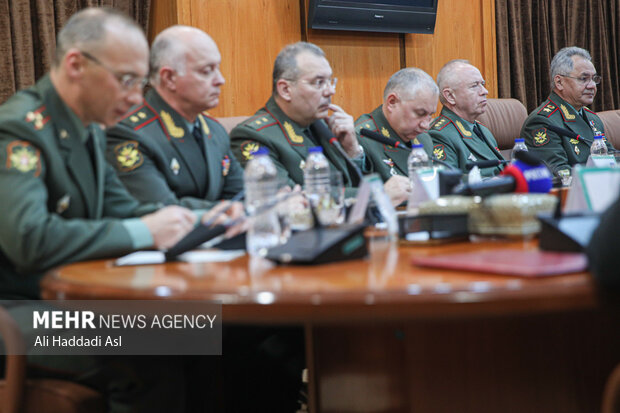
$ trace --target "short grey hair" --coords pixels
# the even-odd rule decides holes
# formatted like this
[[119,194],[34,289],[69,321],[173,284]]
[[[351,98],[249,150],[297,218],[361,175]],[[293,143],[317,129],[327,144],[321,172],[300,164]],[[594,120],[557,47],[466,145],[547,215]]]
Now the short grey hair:
[[274,63],[272,93],[275,97],[277,94],[277,83],[279,79],[297,80],[300,74],[300,70],[297,64],[297,56],[302,53],[307,52],[319,57],[325,57],[325,54],[323,50],[315,44],[301,41],[286,46],[280,51],[276,58]]
[[177,35],[179,29],[190,28],[190,26],[176,25],[168,28],[158,34],[155,38],[150,49],[149,66],[149,80],[151,85],[155,86],[159,85],[160,81],[159,73],[161,68],[165,66],[171,67],[181,76],[185,75],[186,65],[186,60],[185,56],[187,49],[185,42],[178,38]]
[[592,60],[590,53],[586,50],[578,47],[573,46],[563,48],[555,54],[551,62],[550,71],[550,78],[552,89],[554,86],[554,79],[556,75],[568,75],[573,71],[574,67],[572,56],[579,56],[588,61]]
[[[442,91],[445,87],[454,85],[458,79],[456,75],[456,69],[457,69],[465,65],[469,65],[472,66],[468,60],[464,59],[453,59],[445,64],[440,70],[437,77],[437,83],[440,91]],[[446,103],[445,99],[442,93],[439,94],[439,99],[442,104]]]
[[101,8],[87,8],[73,14],[58,34],[57,39],[53,66],[57,67],[60,63],[67,52],[72,48],[76,48],[87,51],[97,51],[102,47],[108,33],[111,30],[110,25],[117,25],[122,29],[137,30],[144,38],[144,33],[141,27],[131,18],[121,12],[110,8],[103,7]]
[[419,91],[424,90],[431,90],[435,95],[439,95],[439,90],[433,78],[421,69],[412,67],[402,69],[392,75],[388,81],[384,90],[383,98],[386,99],[390,93],[396,92],[402,100],[410,100],[414,99]]

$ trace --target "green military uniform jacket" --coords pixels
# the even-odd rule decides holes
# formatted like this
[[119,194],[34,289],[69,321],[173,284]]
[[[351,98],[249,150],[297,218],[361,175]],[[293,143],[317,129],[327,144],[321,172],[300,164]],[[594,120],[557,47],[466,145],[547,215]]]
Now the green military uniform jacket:
[[[365,152],[369,171],[378,173],[384,182],[388,180],[395,175],[408,176],[408,157],[410,152],[402,149],[386,145],[372,140],[360,134],[361,129],[368,129],[381,134],[386,137],[397,140],[407,146],[409,146],[392,128],[384,115],[381,105],[369,114],[364,114],[356,121],[355,126],[358,140],[363,147]],[[425,150],[430,157],[433,153],[433,144],[429,134],[420,134],[414,139],[413,144],[423,144]]]
[[144,202],[158,202],[181,205],[193,209],[209,209],[220,199],[229,199],[243,189],[243,170],[230,149],[230,139],[223,126],[213,119],[205,115],[198,115],[203,132],[207,160],[205,161],[200,148],[189,127],[189,123],[167,104],[155,90],[151,89],[146,95],[142,104],[135,108],[116,126],[108,130],[107,156],[108,162],[115,166],[121,180],[133,196]]
[[[530,151],[543,159],[554,173],[569,174],[573,165],[586,162],[590,153],[590,146],[593,142],[595,130],[604,134],[603,122],[595,113],[584,107],[582,116],[569,104],[552,91],[546,101],[531,113],[525,121],[521,131],[521,135]],[[578,140],[560,136],[556,133],[547,129],[547,125],[552,125],[569,130],[579,135],[582,139]],[[608,140],[604,139],[609,149],[613,148]]]
[[[93,124],[87,130],[79,121],[77,117],[62,101],[51,83],[49,76],[45,76],[32,88],[19,92],[0,107],[0,187],[3,191],[0,206],[0,297],[38,297],[38,280],[43,272],[52,267],[76,261],[122,255],[137,249],[152,246],[153,242],[147,227],[135,216],[156,210],[155,206],[141,206],[126,190],[118,179],[114,170],[104,159],[105,137],[100,127]],[[93,140],[92,160],[85,141],[90,130]]]
[[[244,165],[252,158],[252,154],[262,147],[267,148],[281,178],[288,179],[288,185],[303,184],[303,170],[308,153],[308,149],[317,145],[304,134],[305,129],[286,116],[271,97],[263,108],[257,111],[255,115],[235,127],[231,132],[231,144],[233,152]],[[337,151],[329,142],[330,136],[318,136],[313,136],[323,148],[323,152],[333,168],[342,172],[347,196],[354,196],[355,190],[349,189],[357,184],[354,172],[350,171],[345,161]]]
[[[486,126],[476,121],[486,141],[482,141],[469,127],[466,121],[447,108],[443,106],[440,116],[433,121],[429,133],[434,143],[433,152],[437,159],[444,161],[466,173],[468,172],[466,166],[468,162],[487,160],[504,159],[492,134]],[[480,168],[482,177],[496,176],[502,169],[501,166],[486,168]]]

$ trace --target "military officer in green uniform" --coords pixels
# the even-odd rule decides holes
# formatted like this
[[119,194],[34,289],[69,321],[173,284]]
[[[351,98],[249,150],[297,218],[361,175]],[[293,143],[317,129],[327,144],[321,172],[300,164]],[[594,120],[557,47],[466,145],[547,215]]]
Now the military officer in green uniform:
[[[602,135],[609,149],[613,149],[610,142],[604,138],[604,128],[601,119],[586,106],[592,103],[597,91],[597,85],[601,80],[592,63],[590,54],[586,50],[576,47],[568,47],[560,50],[551,61],[551,74],[552,92],[546,100],[527,117],[521,132],[530,151],[540,156],[556,175],[563,177],[570,176],[572,165],[586,162],[590,153],[590,147],[596,134]],[[568,136],[564,136],[548,129],[549,124],[579,135],[578,139]]]
[[355,123],[356,132],[366,154],[367,161],[371,170],[378,173],[385,182],[395,175],[408,176],[408,159],[409,151],[383,144],[372,140],[360,134],[361,129],[367,129],[379,133],[388,138],[394,139],[409,147],[413,144],[422,144],[429,157],[433,155],[433,143],[427,132],[437,106],[439,90],[433,79],[421,69],[415,68],[406,68],[394,73],[388,81],[384,92],[383,103],[369,114],[362,115]]
[[231,151],[229,136],[221,124],[203,112],[217,106],[224,79],[220,71],[221,56],[215,42],[201,30],[186,26],[173,26],[160,33],[155,39],[151,48],[150,65],[150,82],[153,88],[147,92],[143,102],[132,110],[117,126],[108,130],[107,159],[115,167],[120,178],[132,195],[142,202],[162,202],[166,204],[176,204],[195,209],[210,209],[219,199],[229,199],[243,189],[243,170]]
[[[111,126],[132,106],[141,101],[143,82],[148,70],[148,45],[142,30],[129,18],[106,9],[86,9],[71,17],[58,36],[55,58],[51,72],[29,89],[17,93],[0,107],[0,186],[3,192],[0,208],[0,293],[3,298],[37,298],[39,294],[38,282],[45,271],[53,267],[76,261],[122,255],[144,247],[168,248],[194,227],[195,214],[180,206],[171,206],[155,212],[157,206],[141,204],[128,194],[111,166],[104,161],[105,137],[100,124]],[[183,377],[177,375],[177,365],[164,358],[155,364],[152,359],[52,356],[38,358],[36,362],[63,371],[74,380],[98,389],[106,396],[108,411],[177,411],[183,408]]]
[[[312,43],[300,42],[286,46],[280,53],[274,62],[272,95],[264,107],[257,111],[255,115],[231,130],[231,143],[234,153],[243,164],[252,159],[253,153],[261,147],[266,147],[277,168],[279,176],[288,180],[289,185],[303,184],[303,170],[309,147],[322,146],[325,155],[333,169],[342,172],[346,196],[354,196],[359,182],[358,174],[345,160],[329,140],[335,136],[344,150],[362,172],[366,171],[365,154],[356,137],[353,118],[340,107],[332,103],[331,99],[335,92],[336,79],[332,77],[332,69],[322,49]],[[407,199],[408,182],[394,180],[384,186],[393,203],[398,204]]]
[[[488,91],[485,87],[485,82],[478,69],[465,60],[457,59],[449,62],[443,66],[438,75],[437,82],[440,90],[439,99],[443,106],[440,115],[434,120],[429,132],[434,144],[433,153],[439,160],[443,160],[467,173],[466,163],[487,160],[505,160],[500,152],[496,141],[489,129],[476,120],[486,109]],[[483,177],[489,177],[498,174],[502,169],[502,165],[494,167],[481,168],[480,172]]]

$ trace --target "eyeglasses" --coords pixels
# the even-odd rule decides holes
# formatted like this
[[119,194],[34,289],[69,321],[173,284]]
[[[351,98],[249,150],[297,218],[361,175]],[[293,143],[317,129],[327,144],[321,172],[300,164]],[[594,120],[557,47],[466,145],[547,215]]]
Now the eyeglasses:
[[590,81],[593,81],[596,85],[600,84],[602,78],[600,75],[588,76],[575,77],[567,75],[559,75],[561,76],[574,79],[579,81],[582,85],[586,85],[590,83]]
[[110,68],[95,57],[89,53],[84,51],[80,51],[81,54],[89,60],[102,67],[113,75],[117,80],[120,84],[122,88],[126,90],[130,90],[137,86],[141,89],[143,89],[148,81],[146,77],[140,77],[135,74],[131,73],[119,73]]
[[[305,83],[318,90],[322,91],[328,88],[336,89],[337,81],[338,83],[338,78],[316,78],[318,79],[310,80],[301,79],[298,81]],[[292,81],[297,81],[290,79],[286,79]]]

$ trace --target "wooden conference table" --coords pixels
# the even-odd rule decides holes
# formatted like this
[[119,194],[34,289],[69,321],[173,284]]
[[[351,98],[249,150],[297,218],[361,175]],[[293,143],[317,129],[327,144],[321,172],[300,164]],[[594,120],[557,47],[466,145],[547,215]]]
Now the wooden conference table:
[[112,259],[73,264],[48,272],[42,283],[42,294],[45,299],[149,299],[220,300],[223,304],[224,323],[263,324],[295,324],[305,327],[312,410],[324,412],[595,412],[600,410],[600,401],[605,380],[620,358],[620,318],[599,310],[591,276],[586,273],[532,279],[459,271],[422,268],[411,264],[412,257],[462,252],[514,248],[525,250],[536,249],[536,241],[498,241],[418,247],[397,247],[381,242],[372,242],[368,259],[317,266],[275,266],[264,260],[249,260],[247,256],[225,263],[171,263],[130,267],[114,267]]

